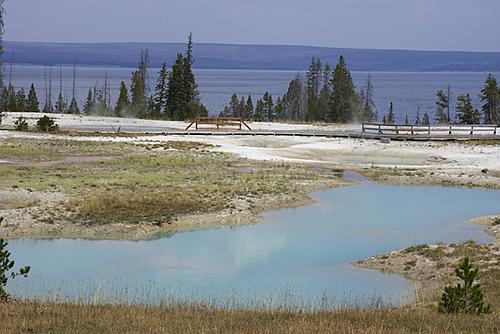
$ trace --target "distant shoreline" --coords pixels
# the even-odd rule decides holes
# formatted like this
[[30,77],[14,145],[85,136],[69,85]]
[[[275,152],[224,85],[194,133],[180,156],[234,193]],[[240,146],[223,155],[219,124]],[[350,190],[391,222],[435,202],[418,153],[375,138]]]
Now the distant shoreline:
[[[371,71],[369,70],[355,70],[350,73],[384,73],[399,74],[397,73],[406,74],[458,74],[477,73],[486,74],[490,73],[495,74],[500,74],[500,70],[490,71],[459,70],[455,71],[400,71],[378,70]],[[22,67],[42,67],[40,66],[71,68],[76,65],[77,68],[86,68],[93,69],[91,68],[108,69],[135,69],[136,66],[106,65],[94,64],[96,65],[82,64],[69,64],[65,63],[61,64],[46,65],[38,63],[21,63],[15,62],[11,65]],[[239,72],[245,71],[254,72],[277,72],[304,73],[308,70],[306,68],[298,70],[288,69],[266,69],[236,68],[208,68],[194,67],[193,71],[216,71]],[[151,70],[161,69],[159,67],[150,67]],[[7,68],[11,64],[4,63]]]
[[[364,49],[320,47],[289,45],[259,45],[198,43],[193,46],[196,59],[195,68],[205,69],[270,70],[279,70],[300,71],[306,69],[312,57],[318,57],[331,64],[335,64],[341,54],[345,56],[351,70],[378,72],[382,71],[397,72],[444,72],[449,71],[482,72],[497,71],[500,67],[500,52],[441,51],[398,50],[390,49]],[[66,64],[71,66],[75,61],[84,66],[125,67],[135,67],[141,49],[149,49],[151,57],[151,67],[159,67],[162,62],[172,63],[177,53],[185,48],[184,43],[61,43],[5,41],[4,64],[11,62],[44,65]]]

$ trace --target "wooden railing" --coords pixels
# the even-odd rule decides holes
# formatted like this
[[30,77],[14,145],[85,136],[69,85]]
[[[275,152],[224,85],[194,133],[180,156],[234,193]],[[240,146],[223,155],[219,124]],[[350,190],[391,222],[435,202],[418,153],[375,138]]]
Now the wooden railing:
[[185,129],[189,130],[194,124],[197,131],[200,125],[209,125],[216,126],[217,129],[220,129],[220,127],[225,127],[230,126],[237,127],[241,131],[243,126],[250,130],[252,129],[240,118],[234,117],[198,117]]
[[437,125],[396,125],[369,123],[362,123],[362,133],[373,133],[391,135],[426,135],[430,136],[434,134],[437,135],[465,135],[484,134],[495,135],[500,134],[498,125],[459,125],[455,124]]

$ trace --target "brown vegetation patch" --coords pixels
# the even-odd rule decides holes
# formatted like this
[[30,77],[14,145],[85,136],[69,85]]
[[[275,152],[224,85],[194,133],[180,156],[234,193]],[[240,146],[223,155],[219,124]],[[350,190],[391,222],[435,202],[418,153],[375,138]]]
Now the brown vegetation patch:
[[412,308],[370,310],[352,309],[333,311],[322,311],[236,310],[219,310],[211,307],[195,306],[178,306],[156,307],[114,305],[88,305],[59,303],[20,302],[1,305],[0,312],[0,333],[183,333],[298,333],[371,333],[375,334],[410,333],[497,333],[500,326],[500,319],[498,313],[484,316],[456,315],[440,315],[435,310]]

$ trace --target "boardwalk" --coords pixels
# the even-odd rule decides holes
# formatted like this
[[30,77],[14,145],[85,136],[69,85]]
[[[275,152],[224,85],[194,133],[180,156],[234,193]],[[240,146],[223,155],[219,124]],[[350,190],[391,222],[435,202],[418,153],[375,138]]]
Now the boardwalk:
[[[377,140],[389,138],[393,140],[408,141],[435,141],[500,140],[500,127],[492,125],[441,125],[437,126],[407,125],[359,124],[307,124],[261,123],[255,122],[242,125],[239,120],[230,120],[225,124],[205,124],[196,130],[194,126],[186,130],[189,123],[182,122],[149,120],[61,114],[49,114],[60,126],[61,131],[74,131],[83,132],[144,134],[161,135],[202,136],[282,136],[367,139]],[[43,114],[39,113],[4,113],[3,122],[0,129],[13,130],[15,121],[21,116],[25,117],[32,127]]]
[[493,125],[441,125],[433,126],[411,125],[388,125],[380,124],[366,123],[360,125],[360,131],[316,131],[312,130],[294,131],[288,130],[272,131],[268,130],[252,131],[235,131],[208,129],[204,129],[193,131],[167,131],[162,134],[169,135],[221,136],[290,136],[313,137],[338,138],[351,138],[380,140],[386,138],[393,140],[408,141],[456,141],[479,140],[500,140],[500,127]]

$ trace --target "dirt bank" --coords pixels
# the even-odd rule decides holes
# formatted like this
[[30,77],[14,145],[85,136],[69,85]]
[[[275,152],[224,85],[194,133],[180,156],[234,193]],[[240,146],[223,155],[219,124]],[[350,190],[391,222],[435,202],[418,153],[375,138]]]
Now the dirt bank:
[[480,268],[480,279],[483,285],[487,286],[489,300],[500,300],[500,284],[498,280],[500,276],[500,215],[495,216],[482,217],[471,220],[470,223],[479,224],[486,226],[486,233],[496,238],[494,242],[487,244],[480,244],[470,241],[459,244],[445,244],[429,245],[425,244],[413,246],[406,249],[393,251],[389,253],[376,256],[354,263],[357,267],[372,269],[388,273],[399,274],[420,284],[422,288],[417,297],[419,303],[427,304],[435,302],[442,291],[444,285],[455,282],[454,270],[461,259],[467,256],[471,258],[475,266]]

